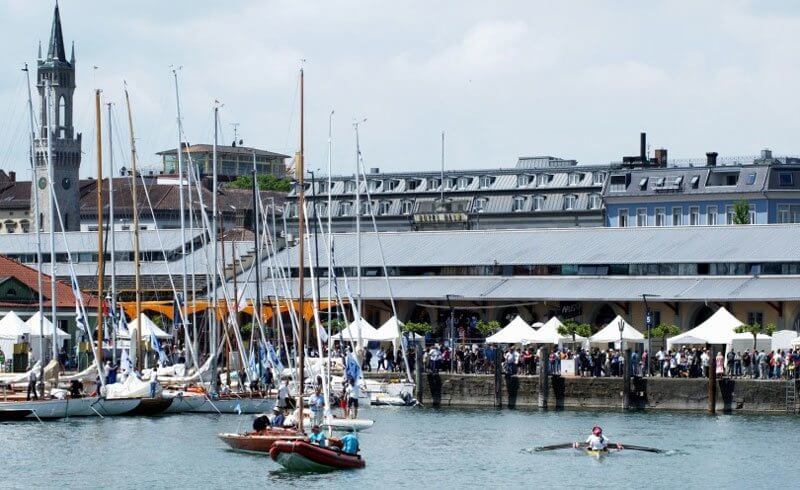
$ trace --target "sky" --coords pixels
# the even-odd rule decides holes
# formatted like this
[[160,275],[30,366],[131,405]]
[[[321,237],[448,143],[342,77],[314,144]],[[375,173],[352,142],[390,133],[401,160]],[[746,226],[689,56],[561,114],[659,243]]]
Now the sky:
[[[800,3],[791,0],[649,1],[487,1],[225,0],[140,0],[136,1],[62,0],[60,4],[65,43],[75,42],[77,62],[76,128],[84,134],[82,176],[95,175],[93,89],[102,89],[104,102],[114,103],[116,165],[127,161],[127,126],[122,93],[124,79],[130,92],[138,152],[143,166],[158,163],[155,152],[175,146],[177,140],[175,96],[171,67],[178,67],[183,128],[190,143],[211,142],[213,133],[212,104],[220,101],[221,142],[232,142],[235,122],[244,144],[292,155],[299,149],[299,68],[305,67],[306,168],[326,170],[329,116],[332,110],[332,162],[334,174],[353,174],[355,167],[354,121],[360,121],[360,139],[366,165],[388,171],[439,169],[441,133],[445,132],[445,166],[459,169],[511,167],[519,156],[546,155],[576,159],[584,164],[601,164],[638,154],[639,131],[647,131],[651,150],[667,147],[671,158],[694,158],[715,150],[722,156],[753,155],[767,147],[779,154],[800,154],[800,94]],[[24,62],[35,66],[38,41],[47,46],[54,2],[46,0],[0,0],[0,168],[29,176]]]

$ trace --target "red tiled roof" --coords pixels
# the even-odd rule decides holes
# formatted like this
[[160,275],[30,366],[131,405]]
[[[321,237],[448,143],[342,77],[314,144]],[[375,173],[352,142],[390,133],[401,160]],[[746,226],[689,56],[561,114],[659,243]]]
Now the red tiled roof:
[[[0,255],[0,270],[3,276],[9,276],[17,279],[38,294],[38,272],[33,268],[20,263],[5,256]],[[56,280],[56,304],[57,308],[75,308],[75,298],[71,286],[63,281]],[[42,274],[43,294],[45,307],[49,308],[51,304],[51,280],[49,275]],[[82,292],[84,306],[87,308],[97,308],[97,300],[95,296]],[[3,301],[3,306],[16,306],[23,303],[11,304]],[[32,303],[25,303],[23,304],[28,306]]]

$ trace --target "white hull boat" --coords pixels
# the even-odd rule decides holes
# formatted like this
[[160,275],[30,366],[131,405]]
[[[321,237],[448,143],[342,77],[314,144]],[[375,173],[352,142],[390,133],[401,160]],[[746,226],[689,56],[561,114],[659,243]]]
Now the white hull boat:
[[55,399],[53,400],[21,401],[14,401],[0,402],[0,410],[29,410],[30,414],[25,418],[32,419],[55,419],[67,417],[67,410],[68,400]]
[[164,412],[169,414],[178,413],[192,412],[199,408],[206,403],[206,398],[204,395],[194,394],[188,394],[183,392],[173,393],[166,392],[162,394],[166,398],[171,398],[172,402],[169,408]]
[[345,432],[352,428],[355,432],[366,431],[374,425],[374,421],[369,419],[329,418],[323,422],[322,427],[329,428],[334,431]]
[[191,412],[198,413],[253,414],[269,412],[272,408],[274,404],[274,399],[270,398],[253,398],[243,397],[241,398],[227,398],[212,400],[205,398],[202,404],[201,404]]

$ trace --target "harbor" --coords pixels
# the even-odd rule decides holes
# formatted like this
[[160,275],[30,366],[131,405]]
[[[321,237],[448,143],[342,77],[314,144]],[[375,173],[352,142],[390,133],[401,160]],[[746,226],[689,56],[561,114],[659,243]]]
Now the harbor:
[[[726,82],[738,69],[718,65],[709,29],[728,36],[729,23],[701,23],[702,42],[673,41],[676,49],[718,75],[709,78],[672,61],[673,47],[640,53],[640,25],[611,18],[594,34],[598,6],[487,5],[457,13],[425,7],[450,21],[420,35],[430,20],[398,4],[391,20],[364,3],[365,13],[344,21],[338,6],[309,3],[305,12],[276,2],[234,2],[229,10],[201,0],[189,16],[174,4],[107,5],[91,0],[0,7],[0,16],[14,19],[8,34],[16,78],[0,73],[0,100],[9,102],[0,127],[0,432],[7,470],[1,487],[146,488],[434,486],[495,488],[524,483],[578,487],[742,487],[754,481],[791,485],[791,458],[771,457],[800,434],[800,157],[791,127],[793,91],[779,100],[768,79]],[[784,12],[719,3],[751,32]],[[355,25],[376,36],[371,47],[328,49]],[[731,128],[730,107],[763,98],[765,118],[739,118]],[[552,28],[576,17],[592,29],[573,34]],[[772,59],[772,47],[736,37],[760,54],[754,60]],[[317,34],[330,28],[308,21],[325,18],[339,27],[324,43]],[[693,100],[699,86],[718,96]],[[618,50],[640,61],[617,64]],[[581,40],[595,35],[603,53]],[[207,40],[211,18],[219,38]]]

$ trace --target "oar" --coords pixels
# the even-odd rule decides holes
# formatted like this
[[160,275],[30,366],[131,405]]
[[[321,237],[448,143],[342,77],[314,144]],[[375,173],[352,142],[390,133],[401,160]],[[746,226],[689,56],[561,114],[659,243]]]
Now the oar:
[[630,445],[621,443],[620,444],[624,450],[628,450],[648,452],[655,453],[665,453],[666,451],[661,449],[650,447],[634,445]]
[[573,448],[574,443],[570,442],[566,443],[544,446],[534,448],[533,451],[538,452],[548,451]]

